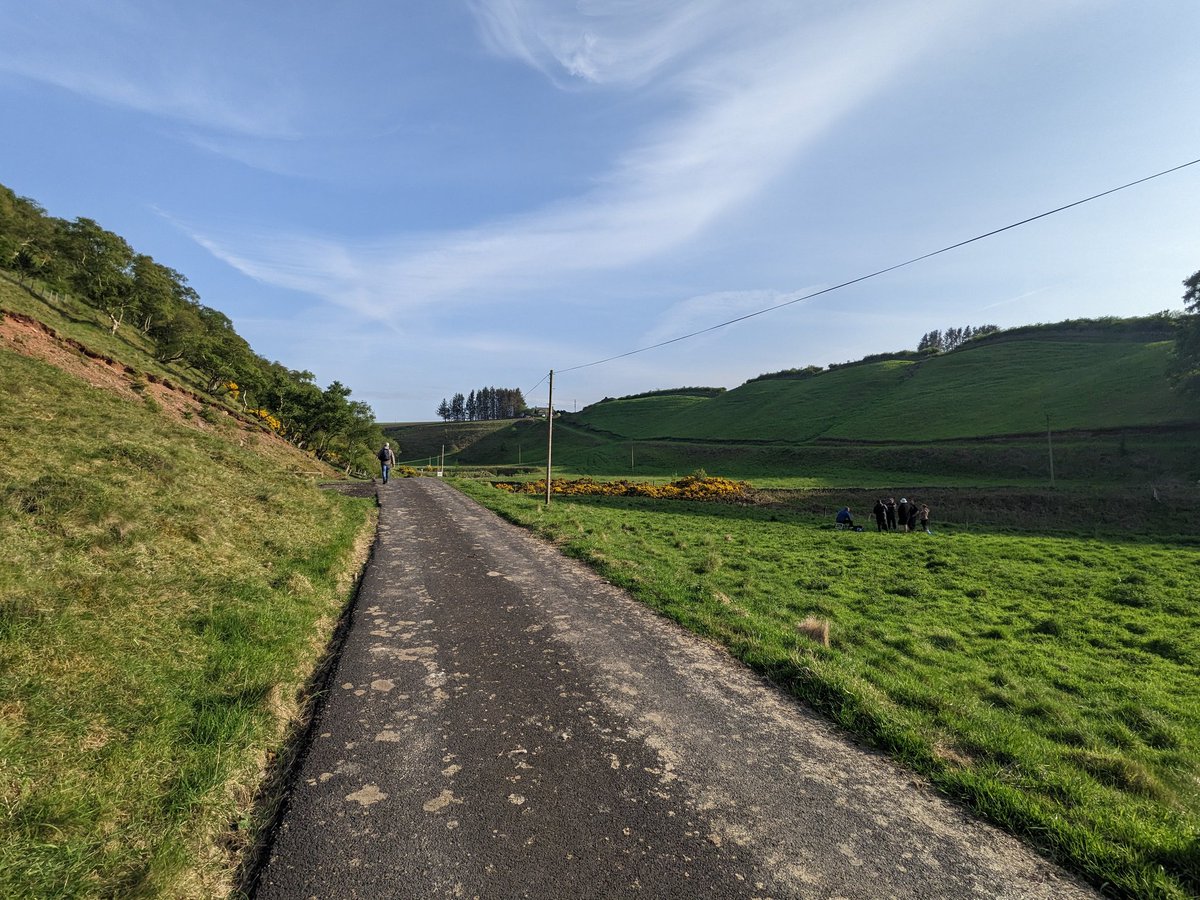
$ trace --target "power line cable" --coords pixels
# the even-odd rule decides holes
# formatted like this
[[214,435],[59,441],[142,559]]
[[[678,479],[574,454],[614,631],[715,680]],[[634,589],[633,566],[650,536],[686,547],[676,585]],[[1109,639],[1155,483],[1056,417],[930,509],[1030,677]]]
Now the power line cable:
[[708,327],[647,346],[584,364],[556,370],[560,374],[600,365],[683,341],[707,333],[810,299],[842,289],[914,264],[933,257],[985,239],[1109,195],[1130,188],[1200,163],[1199,158],[1021,220],[970,238],[826,288],[809,293]]
[[531,396],[535,390],[539,387],[549,379],[549,373],[545,374],[532,388],[525,392],[526,396]]

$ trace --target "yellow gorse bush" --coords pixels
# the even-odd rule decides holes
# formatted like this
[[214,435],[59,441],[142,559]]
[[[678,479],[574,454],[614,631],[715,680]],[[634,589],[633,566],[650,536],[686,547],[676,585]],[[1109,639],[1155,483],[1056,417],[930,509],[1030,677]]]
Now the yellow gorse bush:
[[[746,482],[699,474],[687,476],[667,484],[657,484],[624,480],[601,482],[586,477],[572,480],[554,479],[551,486],[551,493],[561,495],[616,496],[641,496],[659,499],[673,499],[737,502],[750,500],[751,485]],[[512,493],[540,495],[546,492],[546,483],[543,479],[538,481],[518,483],[508,482],[493,482],[495,487]]]
[[249,411],[256,416],[273,431],[281,433],[283,429],[281,421],[275,416],[265,409],[259,409]]

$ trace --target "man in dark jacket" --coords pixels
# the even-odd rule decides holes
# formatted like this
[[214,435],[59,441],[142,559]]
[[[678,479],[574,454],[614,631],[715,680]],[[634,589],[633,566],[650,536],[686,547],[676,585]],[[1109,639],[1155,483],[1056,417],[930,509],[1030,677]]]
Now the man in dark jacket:
[[379,451],[378,456],[381,463],[383,484],[387,484],[389,479],[390,469],[395,465],[396,459],[394,452],[390,447],[390,442],[385,442],[383,448]]
[[883,500],[878,499],[873,509],[877,526],[877,531],[880,532],[887,530],[887,508]]

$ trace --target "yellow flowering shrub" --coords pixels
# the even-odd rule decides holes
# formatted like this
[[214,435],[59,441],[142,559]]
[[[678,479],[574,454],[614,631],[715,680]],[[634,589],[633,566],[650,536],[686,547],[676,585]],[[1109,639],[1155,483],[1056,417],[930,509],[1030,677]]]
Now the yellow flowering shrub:
[[281,433],[283,429],[281,421],[267,410],[262,408],[248,411],[255,415],[274,432]]
[[[551,494],[564,495],[617,496],[641,496],[659,499],[677,499],[707,501],[744,502],[750,501],[750,483],[696,473],[666,484],[658,484],[623,480],[602,482],[586,477],[572,480],[554,479],[551,486]],[[546,481],[542,479],[534,482],[493,482],[493,486],[511,493],[545,495]]]

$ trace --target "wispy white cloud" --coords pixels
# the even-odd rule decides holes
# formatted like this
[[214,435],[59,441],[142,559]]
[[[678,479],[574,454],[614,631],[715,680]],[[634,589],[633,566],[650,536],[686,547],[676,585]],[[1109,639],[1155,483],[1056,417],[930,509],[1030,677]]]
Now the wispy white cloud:
[[685,5],[667,0],[591,0],[570,6],[550,0],[471,0],[470,4],[486,47],[501,57],[514,59],[533,67],[563,87],[572,79],[600,85],[635,85],[643,83],[677,61],[729,31],[738,18],[738,8],[720,0],[693,0]]
[[0,72],[63,89],[105,103],[159,116],[195,128],[262,138],[292,138],[299,134],[294,120],[299,99],[279,70],[284,61],[269,44],[253,44],[236,29],[220,27],[222,13],[169,5],[154,9],[124,0],[111,0],[101,4],[77,0],[60,0],[31,9],[25,3],[20,14],[6,14],[0,2],[5,27],[0,32]]
[[674,250],[761,191],[842,118],[893,84],[906,67],[970,21],[970,14],[957,2],[868,5],[834,18],[786,4],[770,4],[771,15],[739,13],[744,5],[718,0],[689,4],[686,14],[670,3],[590,2],[568,15],[546,0],[481,0],[471,5],[492,48],[549,74],[551,60],[564,72],[628,89],[653,76],[655,92],[670,97],[671,113],[642,124],[608,172],[597,173],[593,191],[552,206],[455,232],[405,236],[367,246],[297,235],[195,234],[212,252],[254,278],[319,295],[370,314],[384,315],[426,305],[511,297],[573,279],[584,273],[624,269]]

